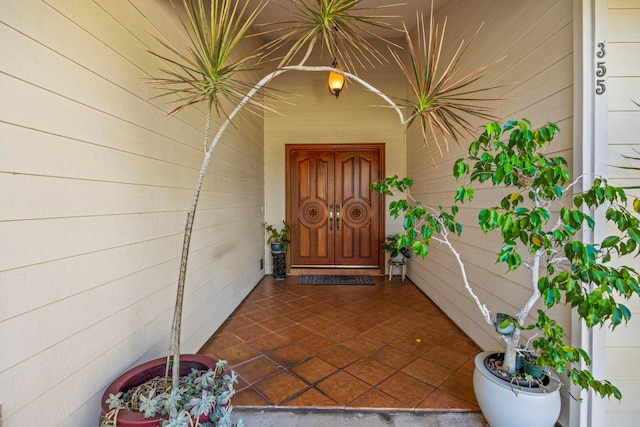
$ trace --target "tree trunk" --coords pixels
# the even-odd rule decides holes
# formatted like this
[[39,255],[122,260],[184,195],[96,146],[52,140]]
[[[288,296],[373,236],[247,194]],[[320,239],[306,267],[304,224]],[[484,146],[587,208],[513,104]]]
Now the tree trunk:
[[516,363],[517,351],[516,351],[520,336],[520,329],[515,329],[511,336],[506,340],[506,345],[504,357],[503,362],[503,369],[505,372],[510,374],[516,372]]
[[[179,385],[180,335],[184,290],[189,249],[194,219],[200,193],[206,172],[214,150],[226,129],[236,115],[256,92],[272,79],[285,72],[294,70],[301,71],[332,71],[337,72],[333,67],[318,67],[304,66],[301,62],[300,66],[287,66],[270,73],[261,80],[247,93],[243,99],[228,116],[218,130],[210,145],[207,149],[202,163],[199,178],[194,191],[192,205],[187,217],[186,222],[176,300],[169,353],[168,359],[173,357],[172,378],[173,388],[177,390]],[[393,101],[377,89],[356,76],[347,72],[341,72],[347,77],[358,82],[391,105],[396,111],[402,123],[405,124],[402,113]],[[205,148],[208,137],[205,135]]]

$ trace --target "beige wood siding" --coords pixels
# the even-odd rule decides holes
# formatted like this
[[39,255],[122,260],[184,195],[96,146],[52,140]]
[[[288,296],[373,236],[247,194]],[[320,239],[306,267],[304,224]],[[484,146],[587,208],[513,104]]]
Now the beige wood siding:
[[[607,25],[608,31],[606,64],[608,73],[608,95],[609,109],[608,120],[609,166],[640,166],[640,162],[626,159],[622,155],[639,157],[640,145],[640,108],[631,101],[640,102],[640,2],[632,0],[609,0]],[[637,404],[640,397],[640,369],[637,362],[640,358],[640,304],[636,299],[628,305],[632,312],[632,319],[626,327],[622,326],[606,334],[606,377],[619,387],[624,396],[620,402],[613,399],[606,402],[606,413],[605,426],[628,427],[637,426],[640,409]],[[608,168],[609,179],[616,185],[625,186],[640,185],[640,172],[612,167]],[[636,258],[630,258],[624,261],[639,270],[640,261]],[[635,195],[640,195],[640,190],[628,190]],[[616,232],[611,228],[610,233]]]
[[[561,132],[548,151],[572,160],[572,97],[573,50],[572,2],[568,0],[553,0],[518,2],[518,8],[509,0],[461,0],[449,2],[436,12],[440,22],[447,16],[447,56],[462,38],[468,40],[483,21],[484,26],[462,63],[462,67],[468,71],[507,56],[491,68],[480,84],[489,85],[509,84],[491,94],[507,100],[491,103],[501,121],[526,117],[537,127],[551,120],[560,126]],[[505,264],[495,264],[500,244],[494,235],[484,235],[477,225],[478,208],[497,204],[503,194],[484,187],[476,191],[475,202],[465,204],[459,212],[464,228],[463,236],[454,243],[462,255],[472,284],[479,297],[494,314],[500,311],[515,313],[524,303],[530,294],[529,278],[525,270],[506,274]],[[483,321],[477,308],[464,289],[457,263],[446,248],[433,242],[427,260],[411,260],[408,276],[453,320],[484,349],[502,349],[502,343],[495,331]],[[425,149],[417,126],[407,131],[407,174],[415,179],[413,195],[431,205],[451,206],[458,183],[451,177],[453,162],[466,151],[452,143],[442,159],[433,144]],[[571,331],[569,310],[560,307],[557,312],[567,333]],[[560,421],[566,425],[567,414],[563,414]],[[474,125],[485,124],[483,120],[473,120]],[[568,397],[563,395],[565,411]]]
[[[292,71],[276,78],[271,86],[286,93],[287,102],[272,104],[279,114],[265,113],[265,125],[266,221],[272,224],[280,224],[285,217],[285,144],[305,144],[384,143],[386,155],[386,175],[404,175],[405,132],[395,111],[380,106],[386,105],[382,99],[355,82],[348,82],[338,100],[329,93],[327,83],[328,73]],[[404,85],[400,79],[390,78],[397,73],[397,64],[381,64],[364,71],[358,70],[357,75],[387,95],[403,97]],[[325,52],[323,56],[317,55],[310,59],[306,65],[331,66],[332,59]],[[387,231],[391,233],[398,227],[387,219]],[[272,259],[267,255],[267,271],[271,271]]]
[[[0,11],[0,119],[0,232],[3,248],[0,263],[0,400],[4,427],[16,427],[38,424],[85,427],[98,424],[99,399],[107,383],[134,364],[166,354],[185,219],[202,158],[202,131],[205,119],[204,107],[193,108],[170,118],[167,114],[173,107],[164,100],[149,100],[158,93],[144,82],[161,63],[145,50],[160,47],[150,34],[163,34],[173,45],[182,46],[187,42],[176,12],[169,2],[141,0],[122,1],[4,0]],[[258,266],[263,255],[263,119],[243,112],[236,127],[226,134],[216,151],[205,184],[196,220],[189,265],[183,325],[183,352],[196,352],[264,274]],[[33,421],[36,414],[45,414],[46,421]]]

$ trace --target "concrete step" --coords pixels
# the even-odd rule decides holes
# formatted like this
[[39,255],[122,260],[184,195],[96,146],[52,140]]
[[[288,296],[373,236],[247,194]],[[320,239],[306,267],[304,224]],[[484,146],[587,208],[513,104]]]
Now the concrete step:
[[487,427],[481,412],[391,411],[373,411],[322,409],[260,408],[234,407],[232,418],[235,422],[241,417],[246,427]]

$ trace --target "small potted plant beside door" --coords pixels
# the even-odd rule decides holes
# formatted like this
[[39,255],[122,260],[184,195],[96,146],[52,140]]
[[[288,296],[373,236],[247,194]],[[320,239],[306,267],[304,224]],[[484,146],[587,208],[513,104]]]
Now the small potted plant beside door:
[[382,245],[384,252],[389,254],[390,258],[388,262],[389,266],[389,281],[393,276],[394,268],[400,268],[402,280],[404,281],[406,265],[406,259],[410,258],[409,238],[405,236],[401,236],[398,234],[394,234],[386,237]]
[[286,252],[290,242],[289,235],[291,228],[283,219],[283,225],[282,229],[277,229],[275,226],[265,223],[264,226],[268,234],[267,243],[270,244],[271,248],[273,263],[273,277],[276,279],[286,279]]

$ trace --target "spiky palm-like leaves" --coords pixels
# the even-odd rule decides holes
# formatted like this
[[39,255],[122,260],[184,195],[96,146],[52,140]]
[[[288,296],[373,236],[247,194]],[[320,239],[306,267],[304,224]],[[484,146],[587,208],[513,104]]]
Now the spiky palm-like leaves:
[[[630,166],[619,166],[615,165],[614,167],[621,169],[629,170],[640,171],[640,164],[636,165]],[[625,155],[623,153],[622,157],[626,159],[636,161],[640,161],[640,157]],[[621,188],[630,189],[640,189],[640,185],[633,185],[631,186],[625,186]],[[640,155],[640,151],[634,149],[633,151],[639,155]]]
[[200,192],[215,143],[207,147],[212,108],[215,107],[217,114],[225,114],[222,104],[224,99],[236,103],[245,102],[261,108],[260,103],[252,99],[246,101],[246,95],[254,86],[237,78],[236,73],[250,69],[252,61],[262,53],[258,50],[243,56],[236,53],[236,49],[248,33],[257,16],[264,7],[262,3],[252,12],[245,16],[247,1],[242,8],[238,8],[238,0],[211,0],[208,13],[203,0],[183,0],[189,25],[183,24],[191,42],[185,53],[158,38],[161,44],[175,57],[150,52],[164,61],[170,67],[159,70],[166,75],[151,81],[159,85],[164,92],[159,96],[177,96],[178,106],[170,113],[175,113],[190,105],[207,101],[208,108],[204,139],[204,148],[205,154],[198,181],[194,190],[192,205],[186,220],[175,307],[172,326],[170,354],[173,358],[172,379],[174,389],[179,388],[180,342],[181,324],[185,282],[191,235]]
[[477,34],[465,45],[463,40],[448,63],[441,64],[446,24],[446,18],[441,31],[434,21],[433,3],[428,28],[423,15],[417,16],[417,41],[415,45],[405,25],[405,30],[410,66],[406,65],[397,52],[390,51],[400,67],[413,95],[412,99],[399,99],[398,105],[408,108],[412,112],[406,122],[410,125],[415,119],[419,120],[425,144],[432,138],[441,154],[443,154],[441,140],[446,145],[450,138],[459,144],[459,138],[466,134],[473,136],[476,130],[465,117],[470,115],[488,120],[496,120],[491,114],[491,110],[485,103],[496,99],[477,96],[481,93],[501,86],[477,88],[468,87],[480,79],[487,66],[475,70],[461,77],[457,76],[459,61]]
[[293,20],[280,23],[280,27],[289,29],[276,40],[270,54],[278,47],[290,41],[294,41],[280,62],[281,66],[290,64],[300,52],[306,57],[319,39],[332,58],[336,58],[349,71],[354,72],[357,65],[365,69],[367,64],[373,66],[375,61],[382,63],[386,59],[365,37],[367,36],[381,40],[388,44],[392,42],[373,33],[370,28],[375,27],[392,29],[391,25],[383,19],[392,17],[385,15],[370,15],[362,12],[397,6],[397,4],[387,5],[376,7],[359,7],[361,0],[290,0],[293,7],[290,11],[293,16]]
[[[640,164],[636,165],[628,166],[622,166],[614,165],[614,167],[621,169],[640,171]],[[626,159],[636,161],[640,161],[640,157],[630,156],[622,154],[622,157]],[[621,188],[630,189],[640,189],[640,185],[634,185],[630,186],[626,186]],[[640,103],[633,100],[630,101],[640,108]],[[633,151],[640,156],[640,151],[634,149]]]
[[[253,60],[257,59],[261,53],[260,49],[243,56],[235,54],[240,43],[247,35],[255,20],[267,3],[262,3],[244,18],[248,3],[240,8],[237,0],[211,0],[208,12],[203,0],[183,0],[189,26],[184,26],[190,39],[190,45],[185,50],[172,46],[158,37],[158,41],[171,53],[172,57],[152,51],[149,52],[166,62],[169,67],[159,69],[165,76],[151,79],[163,92],[160,96],[177,96],[173,102],[179,103],[169,114],[175,113],[190,105],[205,101],[215,108],[218,114],[225,114],[222,105],[223,98],[236,105],[254,85],[235,77],[237,72],[250,70],[253,66]],[[262,108],[261,103],[251,100],[252,105]]]

